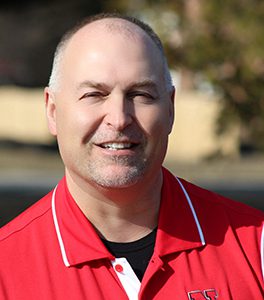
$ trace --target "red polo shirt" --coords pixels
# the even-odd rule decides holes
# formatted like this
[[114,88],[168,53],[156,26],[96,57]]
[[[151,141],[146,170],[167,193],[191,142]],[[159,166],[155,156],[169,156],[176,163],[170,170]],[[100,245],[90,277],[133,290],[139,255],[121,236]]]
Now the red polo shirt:
[[240,300],[259,300],[264,298],[263,285],[263,227],[264,213],[232,201],[176,178],[164,169],[164,180],[158,228],[154,253],[141,283],[138,280],[126,259],[122,258],[115,259],[107,250],[96,233],[93,227],[82,213],[69,193],[65,179],[61,180],[56,189],[50,193],[10,223],[0,230],[0,299],[11,300],[43,300],[88,299],[97,300],[101,299],[114,300],[136,299],[149,300],[153,299],[162,300],[178,299],[183,300],[227,299]]

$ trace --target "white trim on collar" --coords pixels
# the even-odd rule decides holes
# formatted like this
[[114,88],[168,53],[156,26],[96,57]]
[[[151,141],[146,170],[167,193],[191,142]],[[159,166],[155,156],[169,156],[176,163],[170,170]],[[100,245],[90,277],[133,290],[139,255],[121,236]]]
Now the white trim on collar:
[[56,194],[57,186],[56,186],[52,194],[52,214],[55,227],[60,247],[63,260],[64,263],[66,267],[70,267],[70,264],[67,257],[64,244],[62,238],[57,218],[55,202],[55,198]]
[[204,246],[206,243],[204,237],[203,232],[201,227],[196,213],[191,200],[188,193],[187,192],[183,185],[178,177],[176,177],[177,180],[181,188],[182,189],[187,200],[191,210],[197,227],[200,237],[201,242]]

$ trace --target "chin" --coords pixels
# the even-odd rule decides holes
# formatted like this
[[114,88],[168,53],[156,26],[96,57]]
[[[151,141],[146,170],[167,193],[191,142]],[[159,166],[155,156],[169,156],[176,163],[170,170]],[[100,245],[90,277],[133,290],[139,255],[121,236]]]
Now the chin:
[[132,167],[125,167],[120,168],[112,168],[108,171],[106,167],[102,172],[98,172],[94,171],[89,175],[93,182],[97,183],[96,184],[106,188],[124,188],[132,186],[136,184],[143,177],[144,173],[142,168]]

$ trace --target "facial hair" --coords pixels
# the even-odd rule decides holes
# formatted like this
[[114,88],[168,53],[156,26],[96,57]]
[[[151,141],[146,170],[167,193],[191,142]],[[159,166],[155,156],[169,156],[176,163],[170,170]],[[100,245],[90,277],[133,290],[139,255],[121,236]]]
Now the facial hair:
[[135,155],[119,155],[114,153],[108,157],[99,157],[95,159],[89,159],[82,166],[82,172],[91,181],[103,187],[110,188],[124,188],[132,185],[138,182],[144,174],[148,164],[148,162],[144,154],[146,143],[146,139],[141,131],[128,132],[117,132],[115,133],[111,132],[95,133],[87,142],[88,156],[92,157],[93,145],[102,143],[106,141],[110,141],[121,142],[125,140],[136,141],[141,142],[136,146]]

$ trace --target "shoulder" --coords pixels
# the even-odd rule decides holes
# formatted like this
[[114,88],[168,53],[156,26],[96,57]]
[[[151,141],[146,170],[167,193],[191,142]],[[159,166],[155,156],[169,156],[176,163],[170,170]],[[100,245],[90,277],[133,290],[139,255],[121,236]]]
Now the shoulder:
[[51,210],[51,199],[52,191],[45,196],[39,200],[34,204],[19,215],[14,219],[5,225],[0,229],[0,245],[11,238],[16,237],[22,235],[26,232],[35,227],[41,223],[46,221],[45,217],[50,214]]
[[237,201],[228,198],[206,189],[189,182],[184,179],[176,177],[168,171],[166,169],[164,173],[167,187],[174,194],[174,198],[177,198],[177,194],[184,192],[189,198],[191,204],[204,226],[209,227],[209,226],[218,227],[230,225],[235,228],[258,228],[262,230],[264,219],[264,212]]
[[180,180],[190,198],[205,236],[206,241],[210,244],[216,245],[227,244],[231,247],[235,248],[238,242],[243,250],[252,260],[256,259],[264,249],[263,250],[264,240],[263,228],[264,226],[264,213],[260,210],[254,208],[247,205],[222,196],[181,179]]
[[183,179],[179,178],[179,179],[190,196],[194,204],[197,208],[201,207],[205,209],[208,207],[213,210],[212,213],[219,214],[222,210],[229,215],[235,217],[242,217],[242,215],[244,219],[252,219],[260,221],[264,221],[264,212],[260,210],[254,208],[243,203],[233,200],[201,187],[187,181]]

